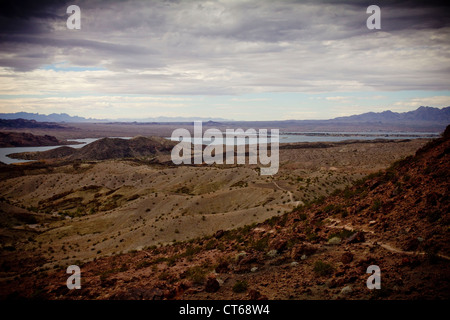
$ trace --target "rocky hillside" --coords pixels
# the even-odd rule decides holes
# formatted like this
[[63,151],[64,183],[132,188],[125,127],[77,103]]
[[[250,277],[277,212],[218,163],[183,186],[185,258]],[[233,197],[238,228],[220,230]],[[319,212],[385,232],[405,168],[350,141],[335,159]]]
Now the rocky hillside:
[[16,119],[5,119],[1,118],[0,121],[0,128],[9,129],[28,128],[32,128],[55,129],[69,129],[66,127],[55,123],[49,122],[39,122],[35,120],[20,119],[14,118]]
[[135,158],[151,156],[170,153],[175,143],[163,138],[157,137],[140,137],[142,136],[131,139],[111,138],[104,138],[93,142],[79,149],[68,147],[63,147],[41,152],[32,152],[16,153],[8,155],[13,158],[31,160],[57,159],[78,160],[100,160],[126,158]]
[[8,156],[14,159],[33,160],[57,159],[62,159],[70,156],[76,153],[77,149],[67,146],[63,146],[65,147],[61,147],[45,151],[35,152],[28,152],[16,153],[8,154]]
[[123,158],[132,158],[153,155],[160,153],[170,153],[175,143],[166,139],[158,137],[145,137],[139,136],[129,140],[117,138],[104,138],[91,143],[77,151],[77,152],[70,156],[69,160],[101,160]]
[[34,135],[30,133],[20,132],[0,132],[0,148],[9,147],[22,147],[45,146],[52,146],[72,144],[76,144],[79,142],[60,140],[59,141],[56,137],[48,135],[41,136],[39,135]]
[[[65,267],[43,272],[36,272],[0,285],[0,296],[17,297],[21,296],[54,299],[450,299],[449,185],[450,126],[442,136],[417,151],[415,155],[393,164],[389,169],[370,176],[354,185],[327,198],[297,208],[289,213],[272,218],[262,223],[234,230],[220,231],[209,237],[162,247],[156,247],[100,259],[80,265],[82,272],[82,290],[67,290]],[[368,290],[366,283],[369,276],[366,271],[371,264],[381,268],[381,289]]]

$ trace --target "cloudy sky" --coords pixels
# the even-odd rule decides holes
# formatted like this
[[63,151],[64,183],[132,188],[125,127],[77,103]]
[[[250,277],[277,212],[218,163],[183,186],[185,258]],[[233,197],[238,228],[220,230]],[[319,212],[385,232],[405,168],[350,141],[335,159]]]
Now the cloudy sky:
[[[165,116],[193,116],[248,120],[322,119],[373,111],[389,110],[400,112],[413,110],[421,106],[450,107],[450,7],[441,7],[431,1],[279,1],[250,0],[194,1],[20,1],[0,1],[0,112],[19,112],[60,113],[97,118],[138,118]],[[366,7],[376,3],[381,9],[381,30],[368,30]],[[66,23],[69,15],[65,12],[71,3],[81,7],[81,30],[68,30]]]

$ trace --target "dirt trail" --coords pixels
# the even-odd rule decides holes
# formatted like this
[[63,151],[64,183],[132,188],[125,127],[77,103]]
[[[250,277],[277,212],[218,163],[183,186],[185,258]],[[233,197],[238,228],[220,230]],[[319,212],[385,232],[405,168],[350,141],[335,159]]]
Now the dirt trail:
[[302,201],[294,201],[294,199],[291,191],[285,189],[279,186],[276,181],[273,181],[274,184],[279,190],[287,192],[289,196],[290,202],[291,203],[296,207],[300,205],[304,205],[304,202]]
[[[418,251],[406,251],[396,247],[389,243],[378,241],[377,240],[373,241],[365,239],[367,240],[363,244],[372,246],[377,245],[391,252],[396,253],[410,255],[426,255],[426,252]],[[342,226],[335,225],[341,223],[341,220],[334,218],[327,218],[332,222],[337,224],[334,225],[330,225],[327,227],[332,228],[352,230],[359,230],[376,237],[376,233],[373,231],[360,226],[358,227],[352,225],[352,224],[348,223]],[[450,257],[440,253],[435,254],[440,258],[450,261]]]

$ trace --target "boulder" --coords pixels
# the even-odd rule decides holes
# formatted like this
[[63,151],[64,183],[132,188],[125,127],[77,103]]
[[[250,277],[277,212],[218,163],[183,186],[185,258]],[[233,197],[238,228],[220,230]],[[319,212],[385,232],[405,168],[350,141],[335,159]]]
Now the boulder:
[[227,273],[229,270],[229,263],[226,261],[221,262],[215,269],[215,272],[218,273]]
[[348,264],[353,261],[354,254],[353,256],[353,254],[349,252],[346,252],[342,254],[341,258],[341,262],[344,264]]
[[220,285],[218,281],[213,277],[211,277],[207,279],[205,286],[205,291],[209,293],[213,293],[218,291],[220,289]]
[[341,238],[337,237],[334,237],[328,240],[328,244],[332,245],[336,245],[341,243]]

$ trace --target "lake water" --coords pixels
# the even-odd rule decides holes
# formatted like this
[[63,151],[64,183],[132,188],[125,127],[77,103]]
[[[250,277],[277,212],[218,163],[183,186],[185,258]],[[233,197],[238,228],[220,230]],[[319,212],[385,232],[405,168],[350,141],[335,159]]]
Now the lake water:
[[[290,132],[279,135],[279,142],[282,143],[309,142],[335,142],[347,140],[363,140],[386,139],[405,139],[428,138],[433,138],[439,135],[436,133],[421,133],[405,132],[401,133],[395,132],[378,132],[374,133],[366,132],[309,132],[305,133],[301,132]],[[6,164],[28,162],[33,160],[22,160],[9,158],[7,155],[12,153],[29,152],[44,151],[57,148],[62,146],[45,146],[43,147],[22,147],[0,148],[0,161]],[[80,142],[83,144],[67,145],[70,147],[77,148],[81,148],[86,145],[99,139],[100,138],[86,138],[84,139],[70,139],[70,141],[75,141]],[[213,145],[223,144],[224,140],[226,144],[238,144],[236,139],[231,138],[226,138],[222,139],[217,139],[213,141]],[[185,141],[193,142],[197,144],[201,143],[206,144],[210,144],[212,140],[197,138],[192,138]],[[119,137],[123,139],[129,139],[132,137]],[[176,139],[166,138],[175,141],[180,141]],[[248,138],[246,138],[244,143],[248,143]]]
[[[51,146],[29,147],[18,147],[0,148],[0,161],[6,164],[17,163],[21,163],[28,162],[34,160],[25,160],[13,159],[6,156],[9,154],[15,153],[28,152],[45,151],[61,147],[61,145],[57,146]],[[81,148],[92,142],[97,140],[100,138],[86,138],[82,139],[70,139],[70,141],[82,142],[80,144],[68,145],[64,145],[74,148]],[[131,139],[128,137],[120,137],[126,139]]]
[[[363,140],[386,139],[392,140],[399,139],[435,138],[439,135],[436,133],[423,133],[403,132],[405,133],[391,132],[374,133],[366,132],[291,132],[287,133],[279,134],[279,143],[313,142],[336,142],[348,140]],[[235,137],[227,138],[223,132],[223,138],[214,139],[196,138],[195,137],[184,139],[183,140],[196,144],[207,144],[218,145],[222,144],[231,145],[248,144],[249,139],[247,138],[243,141],[239,141]],[[175,141],[181,141],[181,138],[177,139],[166,138]],[[270,138],[268,136],[268,142],[270,142]]]

